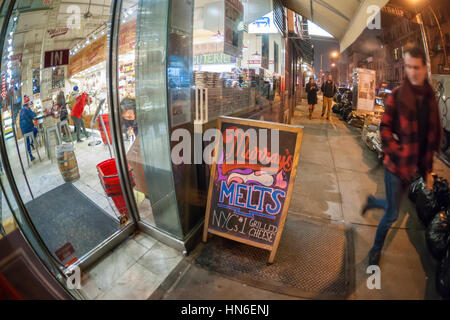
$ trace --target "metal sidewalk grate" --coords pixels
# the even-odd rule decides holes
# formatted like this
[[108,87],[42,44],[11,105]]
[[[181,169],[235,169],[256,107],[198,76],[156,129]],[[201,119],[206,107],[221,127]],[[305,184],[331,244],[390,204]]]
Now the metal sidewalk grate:
[[208,240],[195,260],[197,264],[209,270],[217,272],[224,276],[240,281],[252,286],[284,294],[305,298],[328,299],[341,299],[347,297],[353,291],[355,274],[354,267],[354,248],[350,229],[342,226],[305,221],[291,214],[287,220],[274,265],[267,265],[269,252],[261,249],[249,246],[215,236]]

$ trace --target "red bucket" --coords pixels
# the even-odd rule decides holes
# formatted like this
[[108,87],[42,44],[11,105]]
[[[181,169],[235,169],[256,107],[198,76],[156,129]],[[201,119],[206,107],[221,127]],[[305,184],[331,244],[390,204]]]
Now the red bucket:
[[115,195],[117,196],[112,196],[111,198],[113,201],[117,209],[121,215],[125,214],[129,219],[129,215],[123,195]]
[[[99,177],[106,194],[110,197],[118,195],[122,195],[122,191],[115,161],[115,159],[109,159],[102,162],[97,165],[97,169]],[[135,185],[135,181],[134,176],[132,172],[133,169],[128,165],[129,174],[132,186],[133,188]]]
[[107,144],[108,143],[106,137],[106,135],[103,129],[102,123],[101,122],[100,117],[102,117],[105,125],[105,128],[107,132],[110,144],[112,142],[110,129],[109,120],[109,114],[104,114],[106,115],[100,115],[97,119],[99,129],[102,139],[103,143]]

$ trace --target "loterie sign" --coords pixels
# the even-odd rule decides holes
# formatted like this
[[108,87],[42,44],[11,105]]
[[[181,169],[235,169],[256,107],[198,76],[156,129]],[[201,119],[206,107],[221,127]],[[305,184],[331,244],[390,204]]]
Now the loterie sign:
[[210,233],[270,251],[269,263],[273,262],[286,219],[298,166],[303,131],[301,127],[284,125],[275,123],[227,117],[220,117],[219,126],[221,141],[216,143],[216,154],[212,164],[203,237],[203,241],[207,242],[207,234]]

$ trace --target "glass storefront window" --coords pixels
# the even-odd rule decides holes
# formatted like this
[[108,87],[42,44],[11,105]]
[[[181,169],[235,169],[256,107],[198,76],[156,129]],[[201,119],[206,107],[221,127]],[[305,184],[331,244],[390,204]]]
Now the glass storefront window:
[[[204,215],[210,167],[195,157],[193,148],[191,163],[176,164],[172,161],[171,150],[178,143],[170,138],[177,129],[189,132],[192,148],[207,129],[216,127],[218,117],[225,115],[277,121],[285,68],[285,39],[275,25],[272,6],[234,0],[200,0],[181,2],[166,0],[124,0],[119,3],[120,12],[118,34],[110,35],[111,1],[93,5],[80,2],[60,0],[46,3],[35,1],[17,1],[8,27],[0,73],[6,85],[2,121],[7,158],[17,188],[33,222],[55,258],[64,264],[73,263],[119,233],[126,224],[127,209],[114,165],[115,158],[110,127],[109,110],[114,108],[120,116],[121,128],[117,131],[125,148],[137,210],[142,221],[173,238],[184,241],[200,226]],[[108,106],[108,45],[117,39],[117,71],[117,81],[110,90],[119,97],[117,106]],[[72,253],[63,257],[60,250]]]
[[118,90],[122,127],[122,134],[126,147],[128,165],[133,168],[135,177],[134,196],[142,221],[183,241],[193,229],[200,224],[204,215],[209,167],[192,159],[191,163],[176,164],[172,162],[170,151],[177,142],[170,139],[175,130],[182,129],[190,133],[192,142],[208,128],[216,126],[218,116],[226,115],[271,120],[272,109],[280,99],[280,90],[284,69],[284,39],[275,25],[271,6],[258,6],[258,11],[250,10],[251,5],[238,0],[197,0],[189,2],[177,2],[165,0],[129,0],[122,3],[118,41]]
[[[128,213],[115,167],[115,158],[111,145],[106,78],[107,39],[109,31],[111,4],[109,0],[93,5],[83,2],[58,0],[60,1],[16,1],[12,15],[7,27],[1,64],[2,90],[2,110],[3,142],[6,148],[7,158],[14,180],[9,182],[2,176],[3,185],[14,182],[33,224],[56,261],[65,266],[83,261],[106,242],[111,241],[133,221]],[[124,71],[131,67],[125,64]]]
[[[284,39],[275,25],[271,6],[258,3],[256,11],[254,3],[237,0],[196,0],[188,4],[172,6],[169,16],[168,74],[168,109],[170,117],[171,133],[180,128],[188,130],[193,138],[202,134],[208,129],[216,127],[218,116],[229,116],[260,119],[270,121],[276,120],[273,110],[276,101],[280,101],[279,88],[284,68],[283,52],[284,48]],[[173,165],[174,177],[181,223],[185,234],[194,228],[203,217],[209,178],[209,166],[203,163],[191,165],[187,164]]]

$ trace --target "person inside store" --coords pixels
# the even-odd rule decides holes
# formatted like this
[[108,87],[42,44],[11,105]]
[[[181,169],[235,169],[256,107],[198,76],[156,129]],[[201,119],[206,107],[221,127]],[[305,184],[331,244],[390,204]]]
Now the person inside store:
[[432,173],[434,153],[439,152],[443,131],[441,124],[438,106],[434,91],[427,78],[427,65],[426,56],[422,48],[415,46],[406,49],[404,59],[406,75],[402,84],[389,95],[382,118],[380,126],[380,132],[383,148],[385,173],[384,177],[386,193],[386,199],[378,199],[372,196],[368,197],[367,202],[362,211],[362,216],[370,209],[377,208],[384,209],[385,213],[378,226],[373,245],[369,252],[369,265],[378,265],[386,236],[392,224],[397,220],[400,202],[414,175],[418,173],[423,177],[427,189],[432,190],[434,181]]
[[[24,103],[20,111],[19,116],[20,128],[23,136],[28,133],[33,132],[34,137],[36,138],[38,131],[34,124],[33,119],[37,118],[36,117],[36,113],[31,109],[30,104],[30,98],[25,94],[23,101]],[[31,149],[32,146],[34,150],[34,145],[29,137],[27,137],[26,142],[27,151],[30,157],[31,162],[35,160],[32,154]]]
[[145,174],[142,157],[138,133],[138,124],[136,114],[136,101],[134,98],[126,97],[120,102],[123,130],[123,131],[127,136],[127,138],[131,139],[132,144],[127,152],[127,156],[128,164],[134,169],[134,175],[136,180],[134,190],[141,193],[148,198],[148,191],[145,179]]
[[71,118],[76,128],[77,142],[81,142],[83,141],[80,137],[80,132],[82,128],[86,138],[90,137],[86,129],[82,114],[87,103],[89,98],[86,92],[81,93],[77,85],[73,89],[73,95],[75,98],[75,103],[71,112]]
[[[56,106],[59,116],[60,121],[64,121],[68,119],[68,117],[67,104],[66,104],[64,92],[61,90],[60,89],[56,98]],[[62,127],[62,133],[65,137],[67,134],[71,134],[70,132],[68,133],[64,132],[66,131],[66,127]]]
[[123,130],[127,137],[128,138],[132,137],[132,136],[136,137],[138,133],[138,128],[136,116],[136,100],[132,98],[126,97],[120,102],[121,113],[122,117]]
[[67,104],[66,104],[64,92],[61,90],[60,90],[57,96],[56,100],[56,104],[58,109],[60,121],[63,121],[68,119],[68,117]]
[[307,98],[309,107],[309,118],[311,121],[314,108],[314,107],[317,103],[317,93],[319,89],[318,88],[316,83],[315,82],[313,77],[310,77],[309,81],[306,85],[305,90],[307,94]]
[[21,97],[18,97],[16,102],[12,107],[13,119],[13,123],[16,124],[16,120],[21,110],[22,106],[22,101]]
[[321,89],[321,90],[323,94],[323,103],[322,116],[323,118],[326,113],[326,119],[330,121],[331,114],[331,110],[333,103],[333,98],[337,91],[336,85],[335,84],[332,79],[332,75],[328,75],[327,80],[327,81],[322,84]]

